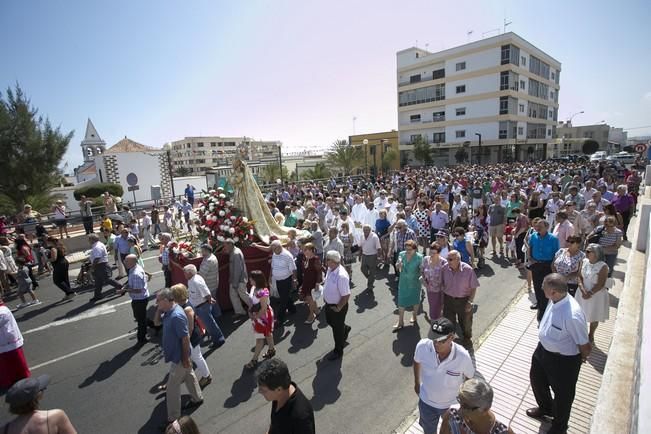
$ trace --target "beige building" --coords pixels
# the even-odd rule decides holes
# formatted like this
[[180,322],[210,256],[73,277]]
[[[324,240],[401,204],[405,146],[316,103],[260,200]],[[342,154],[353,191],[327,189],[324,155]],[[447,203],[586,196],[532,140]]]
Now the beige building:
[[226,137],[213,136],[209,137],[189,137],[172,142],[168,146],[171,158],[173,173],[179,173],[179,169],[187,169],[187,175],[196,175],[203,174],[215,167],[230,165],[235,157],[258,163],[278,162],[282,144],[278,141],[260,141],[245,137]]
[[415,47],[397,52],[397,101],[400,148],[403,162],[419,164],[413,157],[413,143],[418,140],[430,145],[433,150],[434,165],[447,165],[468,161],[484,163],[545,158],[547,144],[554,138],[558,115],[558,103],[561,63],[517,34],[510,32],[480,40],[438,52],[431,52]]
[[605,123],[591,125],[575,126],[568,122],[563,122],[558,125],[557,134],[558,139],[592,139],[599,143],[599,150],[614,153],[623,150],[627,143],[627,133],[621,128],[614,128]]
[[[395,130],[390,131],[355,135],[349,136],[349,143],[353,146],[357,146],[362,147],[364,154],[364,159],[365,167],[363,172],[375,175],[386,170],[399,170],[400,166],[399,132]],[[396,158],[390,159],[386,157],[394,154]]]

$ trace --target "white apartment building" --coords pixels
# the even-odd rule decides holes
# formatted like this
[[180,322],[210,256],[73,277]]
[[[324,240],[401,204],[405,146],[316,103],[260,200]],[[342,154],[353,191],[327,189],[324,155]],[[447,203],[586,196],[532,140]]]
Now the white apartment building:
[[554,138],[558,115],[558,100],[561,63],[514,33],[510,32],[435,53],[414,47],[397,52],[398,118],[402,164],[418,164],[413,155],[413,142],[420,136],[423,142],[431,145],[434,165],[448,165],[470,160],[483,163],[527,160],[545,157],[547,145]]
[[170,151],[173,172],[176,174],[179,168],[187,168],[187,175],[202,175],[213,168],[219,166],[230,165],[236,156],[246,160],[258,162],[278,162],[282,143],[278,141],[260,141],[245,137],[226,137],[212,136],[210,137],[188,137],[172,142],[167,146]]

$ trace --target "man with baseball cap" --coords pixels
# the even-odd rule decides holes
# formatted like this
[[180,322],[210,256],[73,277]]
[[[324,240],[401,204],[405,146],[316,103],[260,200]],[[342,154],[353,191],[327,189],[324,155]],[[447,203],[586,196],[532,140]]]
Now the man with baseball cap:
[[56,432],[60,434],[76,434],[77,432],[64,411],[59,409],[47,410],[38,410],[39,404],[51,378],[47,375],[36,377],[25,378],[15,383],[7,392],[5,400],[9,406],[9,411],[18,417],[6,424],[0,431],[4,433],[14,433],[27,432],[37,434],[46,434],[52,432]]
[[414,389],[419,397],[419,422],[425,434],[436,434],[439,419],[451,406],[457,403],[456,399],[459,388],[465,379],[474,377],[475,370],[470,356],[466,349],[454,342],[455,337],[455,326],[451,321],[445,318],[440,318],[432,322],[432,327],[428,338],[421,339],[416,347],[414,355]]

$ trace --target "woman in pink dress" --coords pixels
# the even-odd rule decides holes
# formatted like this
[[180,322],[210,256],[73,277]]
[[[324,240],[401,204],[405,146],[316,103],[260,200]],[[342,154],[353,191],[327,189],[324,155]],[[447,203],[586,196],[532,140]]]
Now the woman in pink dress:
[[423,258],[423,268],[422,275],[426,290],[429,308],[429,322],[441,318],[443,305],[443,297],[441,275],[441,268],[448,263],[440,254],[442,247],[437,241],[430,245],[430,255]]
[[251,301],[251,307],[249,311],[249,315],[252,321],[252,326],[256,340],[254,353],[250,362],[245,365],[245,369],[254,369],[258,364],[258,358],[266,341],[269,348],[263,356],[264,360],[274,357],[276,353],[273,337],[274,314],[269,301],[270,292],[268,287],[266,278],[261,270],[254,270],[249,273],[249,278],[251,286],[249,293]]

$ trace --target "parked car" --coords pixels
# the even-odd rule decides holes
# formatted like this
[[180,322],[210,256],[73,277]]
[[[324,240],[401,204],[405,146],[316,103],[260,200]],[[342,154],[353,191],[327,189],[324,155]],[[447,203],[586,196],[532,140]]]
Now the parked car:
[[605,161],[607,158],[607,153],[604,151],[598,151],[590,156],[590,160],[591,162],[600,161]]
[[567,156],[571,162],[580,163],[588,162],[589,160],[589,156],[585,155],[580,155],[572,154]]
[[616,154],[607,157],[608,162],[609,161],[613,161],[613,162],[617,161],[623,164],[631,164],[635,163],[636,156],[633,154],[623,151]]

